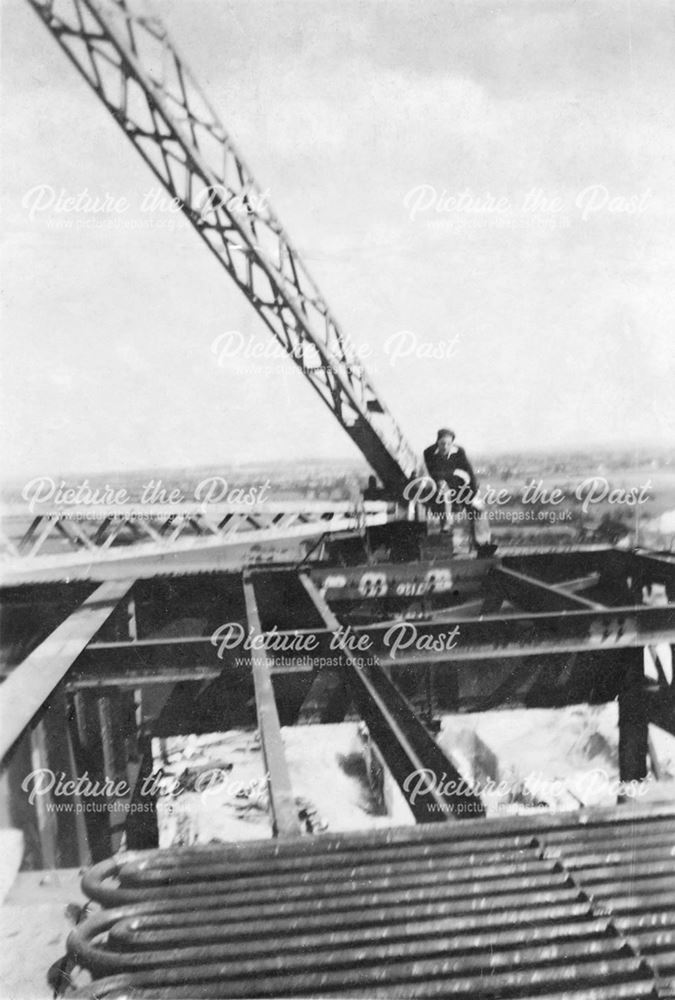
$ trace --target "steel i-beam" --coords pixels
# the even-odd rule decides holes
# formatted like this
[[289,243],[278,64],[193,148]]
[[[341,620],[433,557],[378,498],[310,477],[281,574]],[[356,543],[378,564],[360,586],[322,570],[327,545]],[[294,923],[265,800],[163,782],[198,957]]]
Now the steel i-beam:
[[[368,656],[362,662],[344,649],[341,654],[347,674],[347,680],[355,703],[394,778],[401,789],[416,819],[421,822],[436,822],[456,818],[475,818],[485,815],[480,797],[475,794],[452,763],[442,751],[403,696],[387,676],[374,657]],[[301,573],[301,581],[326,626],[336,634],[340,627],[340,623],[309,576]],[[420,782],[424,782],[422,795]]]
[[[274,834],[281,837],[299,835],[301,831],[286,760],[278,714],[271,677],[272,660],[265,651],[254,649],[250,652],[255,694],[257,717],[266,770]],[[252,580],[249,574],[244,574],[243,584],[247,618],[255,636],[262,635],[259,614]]]

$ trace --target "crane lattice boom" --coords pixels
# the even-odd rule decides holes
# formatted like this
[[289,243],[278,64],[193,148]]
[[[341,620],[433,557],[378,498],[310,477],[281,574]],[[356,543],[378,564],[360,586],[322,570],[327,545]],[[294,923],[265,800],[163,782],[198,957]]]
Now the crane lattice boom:
[[406,482],[419,471],[418,458],[371,384],[356,351],[339,326],[218,117],[157,17],[138,9],[127,0],[28,0],[68,55],[218,259],[366,457],[388,492],[399,497]]

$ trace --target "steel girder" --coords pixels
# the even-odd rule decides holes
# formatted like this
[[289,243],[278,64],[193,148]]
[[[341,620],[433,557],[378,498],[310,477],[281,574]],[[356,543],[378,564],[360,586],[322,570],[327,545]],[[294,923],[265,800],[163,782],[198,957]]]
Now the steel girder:
[[[554,613],[515,613],[443,620],[385,623],[351,627],[351,634],[357,638],[367,637],[372,653],[385,665],[426,665],[434,663],[548,655],[569,652],[602,652],[673,642],[675,638],[675,608],[636,607]],[[132,653],[138,667],[145,657],[151,668],[153,650],[165,659],[170,656],[187,658],[195,668],[217,664],[215,643],[210,636],[187,636],[107,642],[91,642],[78,661],[78,669],[93,670],[105,660],[107,669],[123,672],[125,662]],[[274,637],[280,644],[287,640],[289,653],[294,640],[305,639],[319,653],[327,648],[334,634],[330,628],[275,630]]]
[[[299,835],[300,826],[292,792],[291,781],[286,760],[278,713],[271,676],[272,659],[262,650],[253,650],[251,654],[251,666],[255,692],[257,721],[265,764],[274,836],[284,837]],[[261,636],[261,626],[253,582],[248,575],[244,575],[243,583],[247,618],[256,635]]]
[[3,758],[66,675],[75,660],[113,612],[119,602],[131,589],[134,580],[110,581],[100,585],[89,597],[11,672],[0,688],[0,761]]
[[[363,662],[348,651],[343,651],[342,658],[348,686],[359,712],[389,769],[406,799],[418,822],[437,822],[451,819],[474,819],[484,815],[484,808],[480,798],[472,789],[440,747],[396,686],[384,672],[375,658],[366,656]],[[410,791],[410,776],[429,768],[437,775],[443,775],[445,784],[439,789],[433,789],[420,802]],[[334,633],[341,627],[339,622],[308,575],[302,573],[301,581],[326,626]]]
[[[230,574],[224,615],[238,615],[264,645],[250,656],[260,725],[279,749],[278,723],[272,726],[268,709],[276,713],[270,675],[305,673],[307,688],[321,671],[311,666],[312,656],[296,656],[298,664],[276,665],[274,652],[296,651],[298,640],[313,641],[313,656],[338,655],[356,703],[381,749],[403,748],[399,779],[440,752],[411,708],[383,668],[416,667],[423,671],[435,664],[440,671],[471,663],[477,670],[515,657],[525,670],[528,658],[536,665],[542,658],[579,653],[619,672],[631,669],[635,691],[642,673],[641,662],[624,659],[631,651],[675,641],[675,609],[673,605],[604,607],[580,597],[576,590],[608,572],[603,557],[595,554],[595,568],[585,576],[565,577],[571,567],[565,566],[554,584],[535,578],[536,562],[530,560],[527,574],[499,566],[495,560],[454,560],[432,567],[417,564],[308,569],[298,574],[314,609],[314,628],[273,628],[275,580],[288,587],[288,570],[260,570],[267,578],[264,632],[253,591],[254,573],[244,577],[245,601],[237,606],[235,583],[239,577]],[[193,609],[183,604],[190,577],[159,583],[108,583],[98,590],[25,660],[7,672],[3,690],[9,692],[31,671],[34,659],[48,654],[50,676],[40,679],[37,700],[28,713],[17,713],[18,734],[58,682],[71,694],[83,690],[138,687],[146,684],[215,679],[234,669],[245,650],[235,647],[221,650],[216,635],[152,636],[152,631],[182,608],[189,618],[199,606],[206,610],[223,585],[218,576],[205,575]],[[352,590],[381,570],[380,585],[397,579],[402,586],[415,588],[433,572],[433,585],[454,575],[463,580],[464,600],[474,589],[489,597],[491,587],[521,608],[510,606],[499,613],[461,616],[461,607],[431,620],[394,621],[350,627],[336,617],[324,594]],[[623,553],[617,571],[647,586],[668,579],[672,563]],[[644,706],[650,719],[672,730],[672,687],[667,685]],[[350,646],[333,643],[338,630],[366,643],[367,670],[360,669]],[[150,612],[153,598],[163,603],[167,592],[175,596],[159,620]],[[102,629],[118,600],[126,595],[129,604]],[[372,606],[379,595],[366,587],[365,603]],[[397,754],[384,753],[397,777]],[[61,633],[74,627],[75,633],[62,648]],[[26,608],[20,593],[11,590],[9,599]],[[301,619],[312,622],[312,615],[297,602]],[[104,587],[122,588],[107,599]],[[264,646],[272,636],[277,644],[271,652]],[[425,819],[447,818],[441,811]],[[270,751],[268,758],[283,759],[283,755]],[[62,586],[51,599],[63,599]],[[88,619],[86,629],[79,621],[84,613]],[[94,617],[86,611],[93,601]],[[344,573],[345,580],[336,580],[335,574]]]

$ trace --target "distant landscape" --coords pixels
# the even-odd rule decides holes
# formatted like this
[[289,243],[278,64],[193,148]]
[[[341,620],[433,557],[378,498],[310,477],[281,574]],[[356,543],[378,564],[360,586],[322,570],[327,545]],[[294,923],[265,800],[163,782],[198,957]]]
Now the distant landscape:
[[[544,540],[550,544],[595,542],[638,545],[660,550],[675,551],[675,451],[666,449],[602,448],[584,451],[516,452],[488,455],[471,455],[495,535],[498,541],[526,543]],[[370,471],[365,461],[308,457],[303,461],[227,463],[189,468],[149,469],[90,474],[49,472],[54,484],[75,488],[86,482],[91,490],[126,488],[130,501],[159,502],[174,491],[186,502],[194,502],[198,484],[213,478],[220,486],[218,500],[235,500],[265,483],[265,499],[269,502],[304,499],[323,502],[354,501],[366,486]],[[1,495],[3,506],[25,505],[22,495],[28,480],[4,483]]]

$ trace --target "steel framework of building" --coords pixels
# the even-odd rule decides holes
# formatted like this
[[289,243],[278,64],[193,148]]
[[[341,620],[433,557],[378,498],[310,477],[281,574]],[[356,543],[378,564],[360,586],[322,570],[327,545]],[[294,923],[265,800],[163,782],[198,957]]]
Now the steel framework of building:
[[[0,703],[3,758],[26,742],[52,771],[64,760],[63,733],[67,735],[66,755],[75,755],[91,773],[105,773],[105,761],[120,761],[129,732],[113,728],[92,740],[91,718],[110,717],[140,691],[171,685],[194,710],[184,723],[198,729],[214,722],[200,722],[199,698],[220,706],[222,729],[257,722],[267,763],[273,819],[279,836],[297,830],[279,725],[341,721],[350,710],[363,719],[419,821],[449,820],[467,795],[449,796],[442,810],[433,798],[416,804],[405,789],[405,777],[422,766],[462,777],[429,732],[428,724],[440,708],[452,711],[520,704],[553,707],[580,701],[619,700],[621,779],[643,779],[647,772],[647,733],[650,720],[675,735],[675,699],[662,652],[675,640],[675,560],[608,549],[558,555],[523,555],[490,559],[458,558],[435,562],[337,564],[319,560],[298,565],[250,567],[242,573],[220,572],[84,583],[26,585],[3,590],[5,633],[16,641],[5,649]],[[107,855],[114,842],[104,819],[77,860]],[[228,706],[227,685],[253,688],[257,712],[254,716]],[[643,685],[643,650],[650,649],[660,676],[656,689]],[[62,841],[53,818],[42,855],[55,856]],[[665,589],[663,604],[637,604],[635,593]],[[259,648],[246,651],[242,638],[261,637]],[[52,750],[48,734],[57,730],[63,735]],[[251,673],[241,668],[242,649],[251,662]],[[472,815],[483,810],[477,796]],[[134,722],[133,741],[140,735]]]
[[[258,313],[367,458],[391,502],[249,507],[188,505],[175,509],[42,510],[6,545],[3,578],[3,682],[0,688],[0,744],[6,777],[24,821],[35,830],[34,861],[49,866],[101,861],[121,845],[152,847],[156,841],[154,821],[116,826],[109,814],[52,811],[48,794],[28,810],[17,791],[28,762],[59,771],[102,776],[135,770],[136,788],[149,766],[149,737],[177,726],[177,701],[188,713],[180,725],[224,729],[240,723],[260,728],[277,846],[251,849],[263,862],[295,853],[312,857],[323,849],[305,837],[298,848],[298,822],[280,728],[297,723],[340,721],[350,713],[364,719],[391,773],[405,794],[405,776],[420,766],[441,769],[461,783],[463,776],[431,735],[437,713],[517,704],[547,706],[619,699],[619,773],[626,782],[646,777],[650,721],[675,734],[675,693],[662,650],[675,642],[675,558],[652,553],[588,547],[553,553],[511,552],[490,559],[455,558],[421,541],[424,530],[397,501],[420,464],[366,374],[224,129],[156,17],[135,13],[127,0],[28,0],[34,9]],[[408,801],[416,820],[436,824],[461,819],[471,847],[471,893],[486,892],[475,851],[517,848],[522,829],[467,821],[484,810],[479,794],[435,792],[423,803]],[[597,969],[584,997],[650,996],[656,987],[639,950],[597,926],[603,947],[583,941],[574,954],[600,954],[613,979],[606,990]],[[414,964],[431,946],[412,945],[398,981],[419,995],[489,995],[448,967]],[[565,974],[543,944],[530,978],[503,980],[504,995],[523,997],[526,985],[544,1000],[544,987]],[[339,667],[276,664],[273,645],[310,643],[318,664],[326,651],[338,652]],[[224,622],[235,622],[262,642],[243,671],[218,632]],[[296,992],[322,990],[322,995],[359,995],[358,985],[306,977],[298,960]],[[391,834],[392,842],[450,844],[447,824],[439,838],[429,827]],[[150,726],[142,713],[145,691],[165,685],[166,703]],[[532,885],[519,884],[514,913],[541,913]],[[600,915],[586,901],[584,911],[547,913],[544,925],[563,917],[596,925]],[[486,942],[503,942],[516,917],[485,923]],[[73,943],[73,951],[100,972],[103,960],[91,954],[87,929]],[[390,995],[393,979],[378,974],[375,961],[367,996]],[[388,836],[357,839],[343,851],[381,850]],[[610,841],[623,827],[621,810],[598,823]],[[651,688],[644,683],[643,652],[649,650],[660,679]],[[245,996],[245,962],[224,977]],[[438,891],[422,901],[439,934]],[[381,911],[387,928],[420,913]],[[477,934],[476,906],[466,903],[465,931]],[[299,925],[288,946],[299,952],[309,930]],[[621,876],[617,867],[600,880],[610,895]],[[561,883],[577,885],[574,864],[562,868]],[[268,956],[280,929],[270,925],[263,952]],[[663,830],[656,816],[659,855],[653,864],[663,864]],[[220,995],[218,978],[196,995]],[[356,958],[341,955],[343,980]],[[664,906],[664,924],[672,938],[672,912]],[[575,830],[593,821],[567,818]],[[559,904],[578,903],[579,888]],[[278,995],[279,981],[271,977],[269,995]],[[200,913],[195,933],[205,933]],[[549,971],[541,979],[539,958]]]

